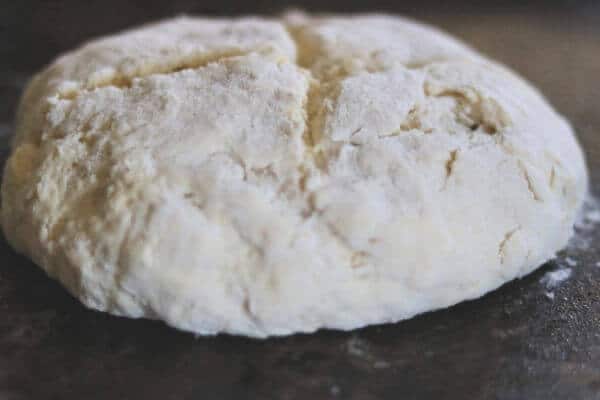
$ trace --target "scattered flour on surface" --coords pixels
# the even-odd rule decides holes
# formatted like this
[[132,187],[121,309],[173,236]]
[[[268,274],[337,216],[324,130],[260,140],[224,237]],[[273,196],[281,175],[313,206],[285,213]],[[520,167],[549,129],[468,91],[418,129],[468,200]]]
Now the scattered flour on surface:
[[338,396],[341,392],[341,390],[339,386],[337,385],[332,385],[330,388],[330,394],[333,396]]
[[596,227],[600,222],[600,201],[591,195],[588,195],[581,210],[578,215],[574,227],[575,233],[569,242],[568,248],[572,249],[587,250],[593,243],[593,234]]
[[551,290],[557,288],[562,282],[566,280],[571,276],[572,272],[571,268],[563,268],[565,269],[560,269],[548,272],[540,279],[540,283],[546,287],[546,289]]
[[[588,195],[578,215],[574,225],[574,234],[570,240],[565,252],[572,256],[559,256],[557,261],[559,265],[559,269],[547,272],[540,280],[540,284],[544,286],[543,295],[551,300],[555,300],[555,293],[552,291],[557,288],[566,280],[570,278],[573,272],[572,268],[577,266],[579,263],[574,257],[583,251],[588,250],[594,245],[594,241],[596,230],[600,223],[600,200],[591,195]],[[600,268],[600,261],[594,263],[594,266]]]
[[575,267],[577,265],[577,261],[570,257],[566,257],[564,261],[570,267]]
[[358,357],[367,359],[372,357],[370,353],[369,354],[368,344],[362,339],[356,336],[352,336],[346,343],[346,347],[348,354]]
[[384,369],[390,367],[390,363],[386,361],[380,360],[375,362],[374,361],[373,367],[376,369]]
[[585,216],[586,219],[591,222],[596,223],[600,222],[600,210],[595,210],[588,212]]
[[345,348],[347,353],[352,356],[360,359],[368,364],[375,369],[383,369],[391,367],[393,365],[391,363],[385,360],[379,358],[374,354],[370,350],[368,342],[362,339],[357,336],[352,336],[346,343]]

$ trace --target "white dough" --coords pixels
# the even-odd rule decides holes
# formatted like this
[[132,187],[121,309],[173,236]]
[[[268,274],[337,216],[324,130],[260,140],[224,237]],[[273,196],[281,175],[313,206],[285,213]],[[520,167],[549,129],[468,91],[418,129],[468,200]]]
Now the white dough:
[[371,324],[397,321],[481,295],[538,267],[566,245],[586,190],[587,177],[583,156],[569,124],[527,83],[506,68],[488,60],[452,38],[429,27],[391,16],[313,17],[293,14],[280,20],[179,18],[97,40],[61,57],[33,79],[23,97],[17,118],[17,131],[2,183],[2,225],[6,238],[89,307],[119,315],[160,319],[174,327],[202,334],[229,333],[260,337],[313,331],[320,328],[351,329]]

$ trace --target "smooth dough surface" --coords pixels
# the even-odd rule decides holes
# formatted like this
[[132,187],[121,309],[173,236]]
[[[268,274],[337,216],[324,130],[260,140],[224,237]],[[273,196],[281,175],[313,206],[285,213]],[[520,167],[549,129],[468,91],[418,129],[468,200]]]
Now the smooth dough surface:
[[27,255],[89,307],[119,315],[163,319],[168,325],[200,334],[230,333],[261,337],[313,331],[320,328],[351,329],[371,324],[393,322],[479,296],[540,266],[566,245],[588,181],[583,156],[569,124],[530,85],[510,71],[435,29],[398,17],[374,15],[312,17],[298,14],[278,19],[247,18],[231,19],[178,18],[93,41],[59,58],[32,80],[21,101],[11,156],[6,165],[2,187],[2,225],[6,237],[17,250]]

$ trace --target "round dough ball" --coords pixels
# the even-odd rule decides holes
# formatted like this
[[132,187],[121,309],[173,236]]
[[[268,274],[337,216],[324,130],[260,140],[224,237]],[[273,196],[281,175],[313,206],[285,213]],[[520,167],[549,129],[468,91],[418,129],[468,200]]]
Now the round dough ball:
[[119,315],[159,319],[175,327],[199,334],[229,333],[260,337],[313,331],[320,328],[351,329],[371,324],[397,321],[480,296],[514,278],[525,275],[549,259],[568,242],[577,210],[585,195],[587,178],[583,156],[569,124],[528,84],[513,73],[433,28],[391,16],[312,17],[297,14],[279,20],[255,18],[225,19],[179,18],[97,40],[59,58],[32,80],[21,102],[11,156],[6,165],[2,188],[2,226],[8,240],[89,307]]

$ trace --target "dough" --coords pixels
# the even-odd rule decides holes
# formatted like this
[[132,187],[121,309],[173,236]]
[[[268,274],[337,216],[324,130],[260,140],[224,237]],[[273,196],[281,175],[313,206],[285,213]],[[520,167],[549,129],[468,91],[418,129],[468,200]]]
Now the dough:
[[30,82],[20,105],[11,156],[6,165],[2,187],[2,225],[6,237],[16,250],[30,257],[88,307],[118,315],[159,319],[174,327],[200,334],[228,333],[262,337],[327,328],[348,330],[371,324],[393,322],[479,296],[540,266],[565,245],[587,188],[584,158],[569,125],[530,85],[508,70],[435,29],[398,17],[371,15],[317,17],[290,15],[279,20],[256,18],[224,19],[178,18],[94,41],[60,57]]

